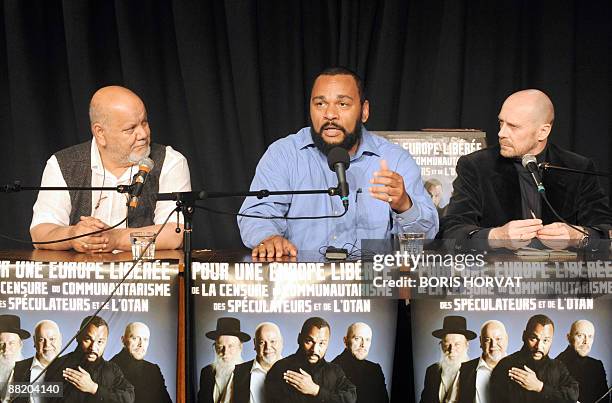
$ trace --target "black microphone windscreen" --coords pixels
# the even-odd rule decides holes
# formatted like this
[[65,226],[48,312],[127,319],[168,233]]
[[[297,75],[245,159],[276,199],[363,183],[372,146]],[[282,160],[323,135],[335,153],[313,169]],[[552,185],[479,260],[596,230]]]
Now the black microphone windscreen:
[[537,167],[537,160],[535,156],[531,154],[525,154],[522,158],[522,163],[523,167],[527,168],[528,164],[533,163],[535,163]]
[[335,171],[335,167],[337,163],[341,163],[345,165],[345,170],[349,168],[350,162],[350,158],[347,150],[341,147],[335,147],[331,149],[327,156],[327,159],[329,167],[332,171]]

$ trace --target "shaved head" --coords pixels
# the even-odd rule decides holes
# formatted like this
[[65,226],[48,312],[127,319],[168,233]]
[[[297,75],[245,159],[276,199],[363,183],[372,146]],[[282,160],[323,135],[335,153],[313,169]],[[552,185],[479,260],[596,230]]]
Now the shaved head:
[[508,97],[504,103],[512,103],[521,108],[525,114],[525,116],[529,116],[534,123],[539,124],[552,124],[554,121],[554,107],[549,97],[543,92],[537,89],[526,89],[514,93]]
[[499,134],[500,154],[507,158],[520,158],[526,154],[537,155],[545,149],[554,119],[554,107],[549,97],[541,91],[536,89],[527,89],[512,94],[505,100],[498,115],[499,125]]
[[588,355],[591,350],[594,338],[595,329],[593,323],[587,320],[576,320],[571,326],[570,333],[567,335],[568,341],[578,355],[583,357]]
[[367,358],[371,344],[372,338],[372,329],[365,323],[361,322],[357,322],[352,324],[348,327],[346,336],[344,338],[345,345],[356,360],[363,360]]
[[144,359],[148,349],[150,337],[150,331],[147,325],[141,322],[133,322],[128,324],[125,330],[124,334],[121,338],[123,344],[125,348],[132,357],[137,360],[141,360]]
[[116,175],[120,175],[124,170],[150,154],[150,129],[148,123],[146,109],[142,100],[133,92],[126,88],[118,86],[107,86],[96,91],[91,100],[89,110],[91,131],[95,139],[99,150],[103,165],[112,172],[117,169]]
[[133,92],[125,87],[117,86],[109,86],[101,88],[95,92],[90,102],[89,115],[91,124],[95,123],[108,124],[108,120],[112,117],[114,109],[121,108],[126,101],[138,103],[144,106],[141,99]]

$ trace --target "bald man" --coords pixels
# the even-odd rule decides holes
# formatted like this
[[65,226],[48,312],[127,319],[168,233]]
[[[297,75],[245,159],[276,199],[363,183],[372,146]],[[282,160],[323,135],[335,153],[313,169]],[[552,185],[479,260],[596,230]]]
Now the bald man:
[[499,113],[499,145],[480,150],[459,159],[457,165],[457,177],[453,184],[454,192],[447,209],[447,214],[441,221],[439,238],[487,240],[492,247],[496,244],[517,248],[528,245],[536,238],[549,247],[562,248],[569,246],[583,246],[594,239],[608,238],[608,231],[612,226],[612,216],[607,198],[596,177],[550,170],[542,173],[544,187],[549,201],[559,215],[582,231],[577,230],[560,221],[542,199],[530,174],[521,164],[522,157],[527,154],[535,156],[538,163],[545,162],[559,166],[583,170],[594,171],[595,167],[591,160],[558,147],[548,141],[554,123],[554,107],[548,96],[539,90],[531,89],[514,93],[505,100]]
[[357,388],[357,403],[388,403],[389,399],[384,375],[381,366],[377,363],[367,360],[372,341],[372,330],[370,326],[362,322],[356,322],[349,326],[343,340],[346,347],[344,351],[331,362],[341,367],[347,377]]
[[[15,363],[13,383],[31,383],[38,377],[36,383],[44,383],[45,373],[39,377],[41,373],[60,352],[62,345],[62,336],[58,326],[53,320],[42,320],[35,325],[33,343],[34,341],[35,355],[29,358]],[[45,401],[39,396],[31,396],[28,398],[22,397],[14,399],[14,403],[27,402],[36,403]]]
[[[41,186],[67,187],[115,187],[119,185],[129,185],[139,169],[139,161],[147,157],[154,161],[154,166],[147,177],[137,207],[127,209],[126,196],[115,191],[40,191],[34,207],[30,232],[33,241],[46,241],[63,239],[107,228],[120,222],[127,216],[127,222],[116,228],[102,233],[68,241],[35,246],[39,248],[62,250],[74,249],[79,252],[97,253],[131,249],[129,234],[136,226],[141,231],[157,231],[175,206],[173,202],[156,202],[155,193],[186,191],[191,189],[189,170],[186,159],[171,147],[151,143],[151,134],[144,102],[129,89],[118,86],[108,86],[100,89],[93,95],[90,105],[90,126],[93,138],[86,142],[57,152],[48,160],[42,177]],[[172,249],[180,247],[183,235],[175,233],[176,225],[167,225],[156,240],[156,249]],[[174,214],[169,220],[177,222]]]
[[234,371],[234,378],[233,403],[265,403],[265,395],[264,384],[267,373],[276,362],[282,358],[283,340],[280,329],[276,324],[269,322],[263,322],[256,327],[254,341],[254,349],[256,353],[256,359],[236,365]]
[[480,335],[480,345],[482,352],[480,357],[461,364],[459,375],[459,392],[458,403],[491,403],[495,400],[490,396],[489,389],[489,383],[492,372],[499,361],[507,355],[508,335],[505,327],[502,322],[495,320],[489,320],[482,325]]
[[124,334],[121,338],[124,348],[110,360],[120,367],[126,379],[134,386],[135,396],[134,403],[168,403],[172,402],[167,390],[163,376],[159,366],[144,359],[148,349],[150,338],[150,330],[146,324],[139,322],[132,322],[126,326]]
[[[567,335],[569,345],[556,359],[561,361],[565,364],[571,375],[579,384],[579,401],[582,403],[594,403],[605,394],[608,388],[605,370],[602,361],[589,356],[594,341],[595,329],[594,324],[587,320],[577,320],[571,326],[570,332]],[[609,396],[600,401],[603,403],[611,402]]]

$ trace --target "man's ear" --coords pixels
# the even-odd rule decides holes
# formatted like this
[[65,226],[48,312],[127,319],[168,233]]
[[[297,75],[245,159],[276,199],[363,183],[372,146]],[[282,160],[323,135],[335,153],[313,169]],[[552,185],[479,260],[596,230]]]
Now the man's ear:
[[369,101],[367,100],[365,100],[362,105],[361,110],[361,121],[362,123],[366,123],[369,117]]
[[97,144],[104,147],[106,144],[105,131],[103,126],[98,122],[95,122],[91,124],[91,131],[93,135],[96,140]]
[[538,130],[537,136],[537,140],[541,142],[541,141],[545,141],[549,135],[551,131],[552,126],[550,123],[546,123],[541,125]]

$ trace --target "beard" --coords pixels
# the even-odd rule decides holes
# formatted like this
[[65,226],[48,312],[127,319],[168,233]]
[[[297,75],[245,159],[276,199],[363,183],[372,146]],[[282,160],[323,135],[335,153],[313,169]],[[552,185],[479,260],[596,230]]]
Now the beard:
[[15,366],[15,362],[23,360],[22,352],[20,351],[15,354],[10,356],[0,357],[0,385],[7,382]]
[[127,160],[130,163],[137,164],[144,158],[148,157],[150,155],[150,151],[151,151],[150,145],[147,145],[147,147],[144,151],[144,152],[139,153],[133,152],[128,155]]
[[439,364],[442,370],[442,377],[445,381],[446,384],[450,384],[457,374],[460,368],[462,363],[470,360],[466,351],[459,356],[453,359],[449,358],[443,351],[441,354]]
[[215,374],[215,378],[220,379],[222,384],[226,383],[229,378],[233,372],[236,364],[243,362],[241,354],[238,354],[229,361],[222,360],[218,355],[215,355],[215,359],[212,365],[213,370]]
[[[314,145],[326,156],[334,147],[340,147],[347,150],[347,151],[360,142],[362,137],[362,128],[361,121],[357,120],[354,131],[349,133],[345,128],[337,124],[330,122],[327,123],[322,126],[319,131],[315,130],[311,122],[310,132],[311,130],[311,135]],[[344,134],[344,139],[339,143],[328,143],[323,139],[322,134],[323,130],[327,128],[335,128],[342,131]]]
[[494,362],[498,362],[503,358],[507,355],[504,352],[500,351],[496,351],[492,352],[486,351],[485,354],[486,358]]
[[263,354],[261,357],[261,361],[270,366],[274,365],[274,363],[282,358],[283,357],[279,354],[267,354],[269,355]]

